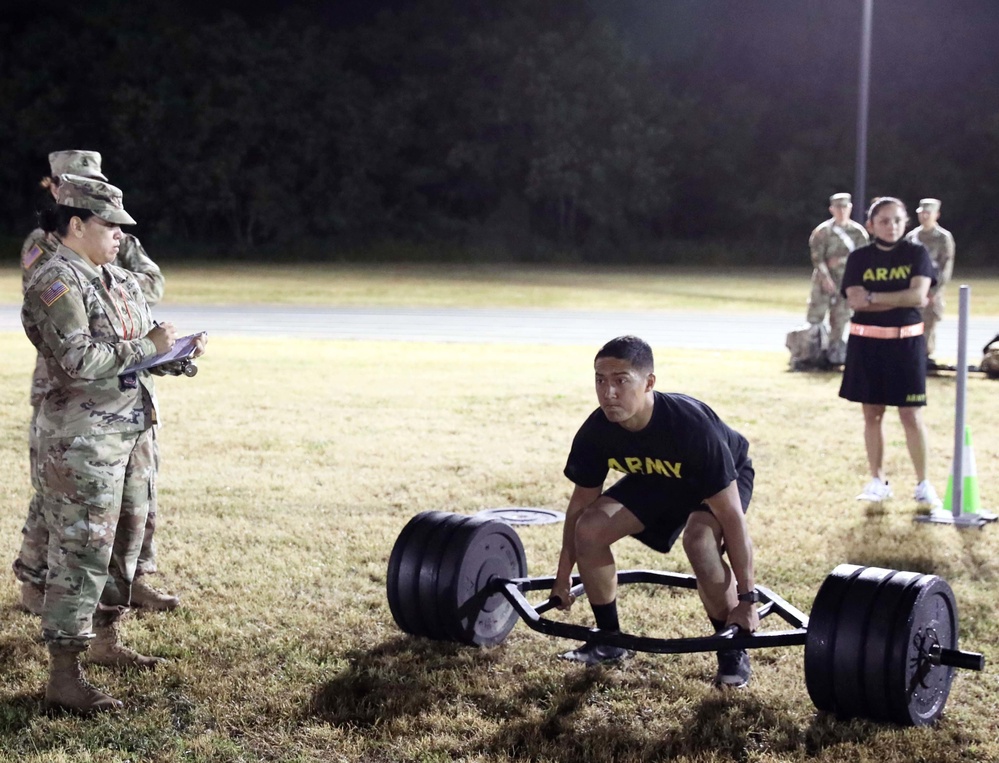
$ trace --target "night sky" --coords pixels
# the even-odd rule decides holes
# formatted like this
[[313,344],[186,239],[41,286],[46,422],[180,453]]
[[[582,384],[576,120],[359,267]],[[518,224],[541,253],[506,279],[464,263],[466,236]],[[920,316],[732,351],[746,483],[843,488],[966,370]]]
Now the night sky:
[[[123,128],[174,99],[188,109],[183,91],[215,86],[214,104],[237,98],[241,90],[225,86],[228,65],[234,77],[278,77],[276,91],[242,103],[238,120],[248,141],[259,115],[274,116],[273,130],[297,134],[288,148],[316,144],[331,174],[325,192],[362,200],[389,216],[404,203],[407,223],[422,227],[431,208],[465,223],[492,213],[495,199],[517,196],[531,208],[531,223],[543,231],[560,194],[570,194],[570,173],[604,172],[597,157],[610,140],[598,131],[600,109],[612,93],[630,93],[634,120],[670,135],[662,151],[633,139],[615,157],[646,149],[662,179],[646,198],[661,198],[656,209],[638,213],[648,235],[705,236],[781,230],[787,248],[835,190],[853,190],[863,0],[537,0],[537,4],[466,0],[147,0],[141,5],[99,0],[70,9],[58,0],[37,0],[5,8],[0,28],[10,41],[33,40],[8,58],[0,50],[0,69],[15,72],[5,134],[11,157],[8,182],[38,173],[49,143],[64,141],[67,133],[110,144],[123,163],[131,156],[136,185],[147,188],[143,136],[169,122],[176,108],[136,129]],[[992,212],[999,198],[999,0],[874,0],[866,197],[889,192],[914,201],[926,194],[948,199],[947,215],[968,237],[990,242],[999,227]],[[74,17],[87,21],[102,64],[137,90],[105,94],[116,119],[104,125],[79,108],[78,88],[58,87],[79,72],[78,61],[64,54],[29,56],[54,34],[70,37]],[[175,138],[203,164],[253,169],[254,162],[230,145],[212,148],[212,110],[192,111],[202,128],[158,137],[167,142]],[[307,134],[280,117],[315,106],[322,77],[352,93]],[[580,167],[558,178],[546,174],[546,192],[527,199],[527,166],[562,167],[555,142],[585,141]],[[161,57],[182,54],[136,83],[123,56],[142,48],[142,34]],[[605,22],[628,47],[572,48],[572,36],[584,27],[589,41],[613,39],[589,19]],[[561,104],[586,103],[586,120],[563,112],[559,123],[545,127],[544,114]],[[548,76],[562,77],[546,101],[519,108]],[[338,156],[339,147],[362,143],[378,128],[378,151]],[[624,186],[598,192],[626,195],[643,174],[620,163]],[[510,71],[521,52],[551,70]],[[521,121],[513,132],[495,119],[512,105]],[[520,164],[488,163],[503,138],[503,153],[520,156]],[[279,75],[261,63],[270,53],[289,62]],[[493,49],[474,47],[496,29],[503,40]],[[474,55],[487,74],[462,67],[462,56]],[[457,165],[440,161],[455,146],[465,152]],[[341,188],[360,177],[368,196]],[[212,38],[218,28],[247,30],[227,38]],[[646,62],[620,75],[619,60]],[[533,52],[538,44],[558,52],[553,60]],[[249,54],[256,39],[268,40],[257,59]],[[340,115],[359,112],[357,133]],[[503,23],[521,17],[533,19],[525,29]],[[504,88],[522,89],[504,107]],[[595,64],[588,81],[571,75]],[[436,65],[451,70],[423,80]],[[8,221],[23,216],[26,208],[10,210]],[[488,69],[494,52],[504,63]],[[227,27],[229,14],[246,21]]]

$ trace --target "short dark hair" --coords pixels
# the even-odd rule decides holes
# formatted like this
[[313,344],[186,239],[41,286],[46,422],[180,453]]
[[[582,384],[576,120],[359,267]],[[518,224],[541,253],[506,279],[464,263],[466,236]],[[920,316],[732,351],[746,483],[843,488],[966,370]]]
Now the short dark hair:
[[649,344],[637,336],[627,335],[615,338],[609,341],[597,352],[594,361],[607,357],[619,359],[628,361],[635,369],[643,373],[654,373],[654,361],[652,349]]
[[46,232],[55,232],[59,237],[67,236],[69,223],[73,217],[79,217],[84,223],[95,214],[91,210],[71,207],[59,204],[46,206],[38,212],[39,227]]
[[871,221],[881,207],[889,205],[897,205],[902,209],[906,217],[908,217],[906,205],[899,199],[895,197],[883,196],[874,199],[867,212],[867,221]]

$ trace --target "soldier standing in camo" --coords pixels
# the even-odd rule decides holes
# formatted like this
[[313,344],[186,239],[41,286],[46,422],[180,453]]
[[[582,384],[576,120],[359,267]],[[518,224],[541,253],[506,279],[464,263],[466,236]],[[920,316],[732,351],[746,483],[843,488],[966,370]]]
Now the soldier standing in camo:
[[830,323],[829,343],[826,358],[833,366],[844,363],[846,354],[845,329],[852,313],[839,292],[848,257],[853,250],[869,243],[869,237],[864,227],[850,219],[852,208],[852,196],[847,193],[838,193],[831,196],[829,210],[832,217],[815,228],[809,238],[809,246],[813,269],[806,319],[813,327],[822,324],[828,312]]
[[154,322],[137,280],[127,271],[111,264],[118,254],[122,224],[135,224],[123,207],[120,190],[94,178],[64,174],[59,177],[55,207],[42,211],[42,229],[56,234],[59,243],[51,257],[28,282],[21,314],[24,331],[45,362],[50,387],[37,412],[38,470],[44,518],[49,538],[41,633],[50,653],[50,670],[45,695],[48,705],[83,713],[121,708],[122,703],[87,683],[79,664],[84,651],[92,663],[123,667],[151,668],[161,661],[120,645],[119,624],[130,598],[152,486],[153,468],[153,429],[158,419],[152,379],[148,371],[126,373],[129,367],[174,345],[175,327]]
[[[45,364],[39,353],[33,377],[30,400],[33,409],[29,435],[29,460],[33,492],[22,534],[22,543],[18,557],[13,564],[14,575],[21,581],[21,601],[24,608],[33,614],[41,615],[47,564],[48,533],[41,515],[40,487],[36,473],[37,445],[36,421],[40,404],[50,387]],[[179,598],[159,591],[147,583],[143,576],[156,572],[156,555],[155,534],[157,515],[155,476],[159,462],[159,452],[153,431],[154,471],[153,489],[135,581],[132,588],[132,605],[158,610],[171,610],[179,605]],[[130,271],[140,286],[148,305],[155,306],[164,294],[164,279],[159,267],[149,257],[136,236],[122,232],[115,264]],[[71,174],[107,181],[101,171],[101,154],[93,151],[68,150],[49,153],[51,175],[42,179],[41,186],[56,197],[60,174]],[[27,237],[21,250],[22,294],[26,291],[29,281],[54,254],[59,243],[57,236],[37,228]]]
[[941,204],[940,200],[932,198],[923,198],[916,210],[920,224],[906,235],[907,240],[925,246],[937,270],[937,283],[929,289],[929,304],[922,310],[922,316],[925,327],[927,362],[929,368],[936,368],[937,364],[932,358],[935,348],[935,332],[937,324],[942,320],[945,305],[944,288],[952,277],[955,254],[955,242],[951,233],[938,224]]

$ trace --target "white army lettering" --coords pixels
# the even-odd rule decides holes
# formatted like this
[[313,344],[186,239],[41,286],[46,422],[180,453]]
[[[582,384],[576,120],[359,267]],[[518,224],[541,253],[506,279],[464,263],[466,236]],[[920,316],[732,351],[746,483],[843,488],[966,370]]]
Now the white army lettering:
[[623,457],[624,465],[617,459],[612,457],[608,459],[608,468],[626,474],[634,474],[659,475],[667,477],[680,479],[682,463],[648,457],[644,458],[638,457]]
[[886,281],[904,279],[909,279],[912,268],[911,264],[889,268],[882,267],[876,268],[869,268],[863,272],[863,281]]

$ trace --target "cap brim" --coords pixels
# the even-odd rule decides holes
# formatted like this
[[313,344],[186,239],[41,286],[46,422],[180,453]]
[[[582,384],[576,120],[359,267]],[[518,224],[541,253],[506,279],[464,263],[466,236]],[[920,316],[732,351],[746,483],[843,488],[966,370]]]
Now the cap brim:
[[120,225],[135,225],[136,221],[123,209],[118,209],[114,210],[95,214],[102,219],[108,222]]

